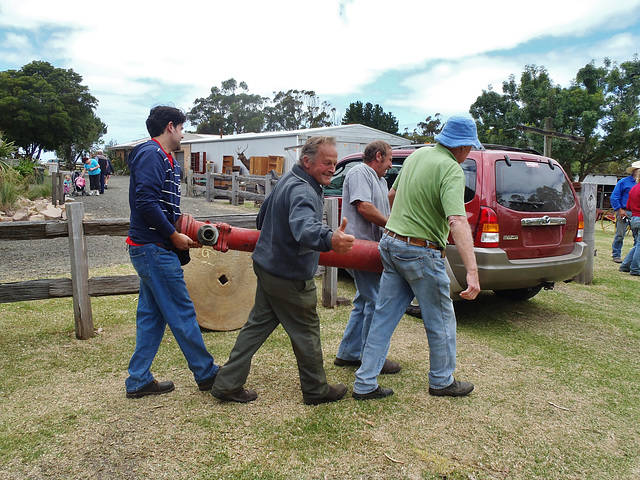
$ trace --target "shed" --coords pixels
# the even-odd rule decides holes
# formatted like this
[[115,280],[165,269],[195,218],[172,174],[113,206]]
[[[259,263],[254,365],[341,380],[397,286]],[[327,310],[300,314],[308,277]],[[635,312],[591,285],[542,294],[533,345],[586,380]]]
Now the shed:
[[625,176],[609,175],[604,175],[588,174],[581,183],[595,183],[597,186],[597,198],[596,207],[599,209],[604,210],[611,208],[610,197],[618,181]]

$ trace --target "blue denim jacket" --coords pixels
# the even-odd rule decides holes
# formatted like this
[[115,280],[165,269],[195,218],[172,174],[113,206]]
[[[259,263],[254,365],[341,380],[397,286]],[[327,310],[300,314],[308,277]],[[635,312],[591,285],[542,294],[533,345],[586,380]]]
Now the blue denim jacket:
[[610,200],[611,205],[614,210],[627,209],[627,203],[630,190],[636,185],[635,179],[631,176],[621,179],[616,185],[611,195]]

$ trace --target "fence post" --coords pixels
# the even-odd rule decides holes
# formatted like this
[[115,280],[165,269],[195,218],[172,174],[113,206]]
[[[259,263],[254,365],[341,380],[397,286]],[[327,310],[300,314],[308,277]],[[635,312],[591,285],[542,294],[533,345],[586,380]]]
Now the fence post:
[[54,207],[57,206],[59,200],[58,196],[57,183],[57,178],[58,172],[52,172],[51,174],[52,188],[52,200],[51,202]]
[[58,171],[57,178],[57,184],[59,201],[60,205],[64,205],[65,201],[64,186],[64,177],[63,173],[59,172]]
[[238,200],[239,194],[239,189],[238,172],[232,172],[232,194],[231,201],[232,205],[237,206],[238,206],[239,202]]
[[[323,277],[322,296],[322,303],[325,308],[334,308],[337,303],[337,277],[338,269],[335,267],[325,267],[325,272]],[[325,209],[328,226],[334,231],[339,227],[338,218],[338,198],[332,198],[330,199],[325,199]],[[269,178],[268,183],[272,182]]]
[[595,236],[596,211],[597,195],[597,184],[593,183],[582,183],[580,194],[580,202],[584,218],[584,235],[583,240],[587,245],[587,260],[582,272],[575,277],[576,282],[584,284],[590,284],[594,277]]
[[269,175],[265,175],[264,178],[264,184],[265,190],[264,192],[265,198],[271,193],[272,187],[272,183],[271,176]]
[[193,184],[194,180],[193,176],[194,174],[193,170],[189,169],[187,172],[187,181],[186,196],[193,196]]
[[62,172],[51,172],[52,184],[52,205],[57,206],[58,204],[63,205],[65,202],[63,184],[63,176]]
[[207,162],[206,167],[206,177],[205,181],[206,187],[206,199],[207,203],[212,201],[211,195],[211,191],[213,187],[213,182],[212,173],[214,166],[213,162]]
[[82,340],[90,338],[94,334],[91,303],[89,295],[89,286],[88,255],[83,225],[84,207],[82,202],[76,202],[66,204],[68,232],[71,266],[71,274],[76,337]]

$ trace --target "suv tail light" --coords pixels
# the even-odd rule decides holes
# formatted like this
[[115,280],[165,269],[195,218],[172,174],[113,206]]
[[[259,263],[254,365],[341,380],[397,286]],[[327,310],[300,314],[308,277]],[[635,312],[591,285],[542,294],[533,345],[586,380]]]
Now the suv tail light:
[[574,242],[579,242],[583,241],[584,231],[584,218],[582,210],[579,211],[578,220],[578,227],[576,235]]
[[499,245],[499,227],[497,214],[491,208],[485,207],[481,207],[475,241],[475,246],[480,247],[497,248]]

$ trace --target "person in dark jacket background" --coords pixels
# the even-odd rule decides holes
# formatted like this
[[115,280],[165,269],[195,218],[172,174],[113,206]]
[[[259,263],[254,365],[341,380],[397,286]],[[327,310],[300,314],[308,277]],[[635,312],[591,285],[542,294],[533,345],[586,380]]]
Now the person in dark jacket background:
[[102,150],[98,150],[96,154],[96,159],[98,162],[100,169],[100,176],[99,180],[100,186],[100,194],[104,194],[106,183],[106,178],[110,173],[109,168],[110,170],[110,163],[107,157],[104,155]]
[[256,400],[256,391],[243,388],[250,371],[252,357],[280,323],[290,338],[297,362],[304,403],[312,405],[340,400],[348,390],[344,384],[329,385],[326,379],[321,345],[319,319],[316,311],[317,297],[314,276],[318,266],[320,252],[333,251],[342,254],[351,250],[355,238],[345,233],[346,218],[335,232],[322,222],[323,208],[323,185],[330,184],[337,161],[337,151],[334,137],[310,137],[303,147],[299,162],[280,179],[261,207],[257,220],[257,227],[261,232],[252,257],[257,280],[255,302],[247,321],[238,336],[227,363],[221,367],[212,389],[212,395],[220,400],[244,403]]
[[129,235],[127,241],[131,261],[141,279],[136,322],[136,347],[129,364],[129,376],[126,380],[126,397],[133,398],[167,393],[175,389],[172,381],[158,382],[149,371],[168,324],[183,353],[201,391],[210,390],[219,368],[206,348],[196,317],[194,306],[188,293],[181,264],[181,259],[188,258],[188,248],[198,246],[187,235],[177,232],[174,225],[181,213],[180,208],[181,191],[180,182],[180,166],[172,157],[171,152],[179,149],[183,135],[184,113],[175,107],[159,106],[152,109],[146,123],[148,131],[152,139],[138,146],[132,151],[128,162],[130,174],[129,202],[131,211]]

